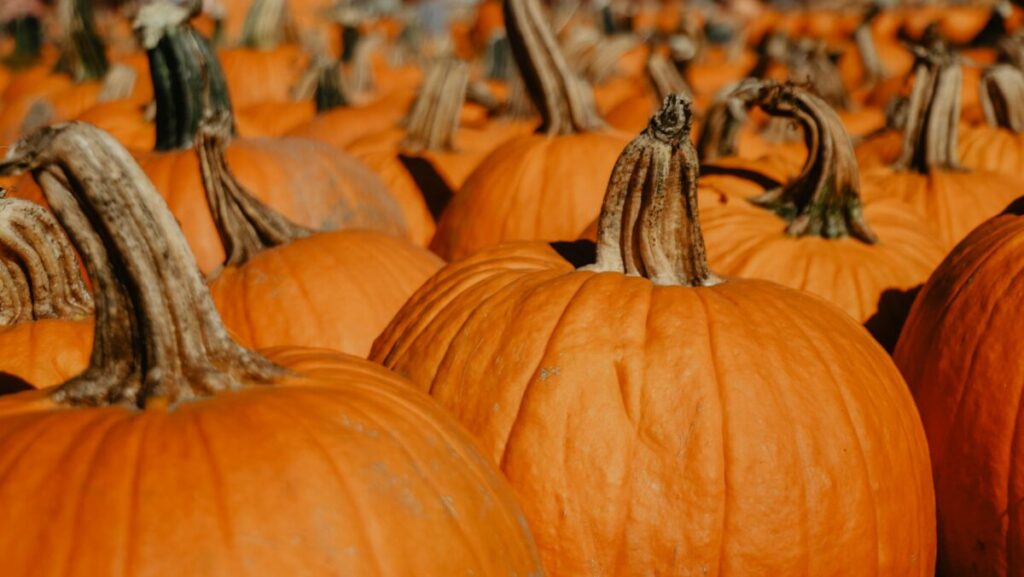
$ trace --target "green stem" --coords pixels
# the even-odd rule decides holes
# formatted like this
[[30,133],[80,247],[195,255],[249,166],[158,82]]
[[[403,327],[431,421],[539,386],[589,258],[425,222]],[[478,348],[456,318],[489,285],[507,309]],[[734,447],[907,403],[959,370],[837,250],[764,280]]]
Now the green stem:
[[14,19],[6,24],[7,32],[14,40],[14,49],[4,57],[2,63],[9,68],[17,70],[26,68],[38,62],[44,42],[42,23],[37,16],[31,15]]

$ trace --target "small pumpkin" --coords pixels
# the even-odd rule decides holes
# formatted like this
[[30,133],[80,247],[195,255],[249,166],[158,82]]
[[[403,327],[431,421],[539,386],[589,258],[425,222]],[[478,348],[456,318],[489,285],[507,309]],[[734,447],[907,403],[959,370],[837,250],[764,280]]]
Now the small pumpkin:
[[[0,460],[10,465],[0,484],[5,522],[0,528],[0,574],[15,575],[70,570],[75,575],[229,575],[241,570],[255,577],[290,574],[371,576],[539,574],[536,550],[508,487],[454,422],[398,376],[370,363],[337,353],[291,348],[256,353],[233,342],[219,318],[185,239],[160,196],[121,145],[91,125],[74,123],[43,130],[17,144],[0,170],[27,169],[41,174],[46,197],[77,247],[97,289],[95,343],[88,369],[57,387],[0,397]],[[90,522],[69,530],[82,517]]]

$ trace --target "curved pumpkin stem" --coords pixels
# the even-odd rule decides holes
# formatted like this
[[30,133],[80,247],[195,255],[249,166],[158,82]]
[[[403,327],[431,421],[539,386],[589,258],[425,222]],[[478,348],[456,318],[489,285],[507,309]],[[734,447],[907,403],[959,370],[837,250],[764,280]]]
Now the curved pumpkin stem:
[[257,199],[238,182],[228,166],[225,156],[225,148],[231,137],[231,119],[228,113],[222,112],[206,118],[202,123],[197,135],[195,148],[200,162],[200,169],[208,203],[219,235],[226,252],[225,266],[241,265],[263,250],[311,235],[312,231],[293,223]]
[[876,84],[885,78],[885,70],[879,55],[872,30],[872,23],[882,11],[881,4],[873,3],[864,14],[854,32],[853,37],[864,71],[864,82],[870,86]]
[[602,272],[617,272],[644,277],[659,285],[708,286],[721,281],[709,270],[699,220],[696,190],[699,166],[689,135],[692,119],[691,101],[685,96],[673,95],[667,98],[646,129],[626,147],[615,165],[605,197],[599,221],[596,263],[586,269]]
[[659,52],[652,51],[646,64],[645,71],[659,102],[663,102],[668,96],[675,94],[692,95],[692,91],[688,83],[668,58]]
[[929,49],[917,47],[917,62],[914,69],[914,82],[908,105],[902,152],[894,167],[901,170],[914,170],[926,175],[933,168],[952,170],[960,168],[957,156],[957,138],[961,104],[962,72],[958,55],[953,51],[939,44]]
[[528,92],[542,119],[538,132],[552,136],[599,130],[605,126],[597,112],[590,87],[572,71],[562,54],[549,25],[550,19],[545,13],[539,0],[505,0],[503,6],[508,37],[515,61],[521,73]]
[[162,198],[124,147],[102,130],[85,123],[75,122],[42,129],[17,143],[0,166],[0,175],[31,170],[53,211],[81,254],[95,289],[96,328],[90,366],[81,374],[54,390],[53,399],[71,405],[127,404],[143,407],[149,399],[157,398],[173,403],[240,387],[247,383],[262,383],[284,374],[284,370],[232,341],[222,323],[186,241]]
[[201,121],[207,114],[232,110],[226,82],[218,60],[206,39],[189,25],[188,21],[198,13],[201,1],[184,7],[168,0],[158,0],[141,8],[136,18],[135,26],[147,51],[156,105],[156,151],[186,149],[193,145]]
[[790,70],[790,79],[797,83],[807,85],[830,106],[843,109],[849,108],[850,98],[845,86],[842,82],[837,65],[834,61],[825,42],[812,40],[802,40],[795,46],[791,55]]
[[56,70],[67,73],[77,82],[81,82],[101,79],[107,73],[108,63],[104,45],[95,29],[92,4],[91,0],[59,0],[57,7],[57,14],[62,30],[62,54],[56,65]]
[[69,319],[85,317],[93,312],[93,301],[82,280],[75,253],[63,231],[50,212],[35,203],[18,199],[0,198],[0,326],[9,326],[22,322],[45,319]]
[[794,120],[801,125],[809,155],[801,173],[796,179],[781,187],[767,192],[750,200],[754,204],[771,209],[787,221],[787,233],[793,236],[819,236],[825,238],[838,238],[851,236],[865,243],[876,243],[877,238],[864,220],[859,191],[859,175],[852,143],[836,113],[821,98],[791,84],[763,81],[747,88],[751,93],[751,100],[769,114]]
[[738,152],[738,135],[748,116],[748,111],[752,104],[749,97],[755,92],[744,89],[748,86],[757,84],[761,81],[750,78],[742,81],[735,86],[722,91],[705,113],[697,145],[698,156],[703,163],[734,155]]
[[1011,65],[1000,64],[988,68],[984,73],[981,80],[981,104],[988,124],[1018,133],[1024,131],[1024,73]]
[[13,50],[0,61],[4,66],[16,70],[28,67],[36,63],[39,59],[44,41],[42,22],[37,14],[28,14],[9,21],[4,24],[7,34],[13,38],[14,45]]
[[455,150],[454,137],[458,128],[460,114],[466,95],[469,74],[467,64],[455,58],[442,58],[432,64],[426,75],[425,80],[407,118],[407,133],[401,144],[403,151],[409,153],[417,153],[429,150]]

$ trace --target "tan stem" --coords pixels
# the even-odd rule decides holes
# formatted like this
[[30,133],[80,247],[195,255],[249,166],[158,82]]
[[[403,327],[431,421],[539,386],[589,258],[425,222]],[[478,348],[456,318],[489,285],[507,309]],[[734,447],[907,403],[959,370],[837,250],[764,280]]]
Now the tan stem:
[[801,40],[794,48],[790,58],[790,79],[795,82],[809,85],[815,93],[831,106],[843,109],[848,108],[850,103],[850,98],[845,86],[842,82],[838,68],[832,59],[825,42],[810,40]]
[[199,158],[203,184],[210,209],[226,254],[224,266],[234,266],[243,264],[263,250],[311,235],[311,231],[290,221],[257,199],[241,185],[232,173],[225,158],[225,150],[231,134],[231,120],[229,114],[219,113],[205,119],[201,124],[197,134],[195,148]]
[[763,81],[747,88],[753,93],[748,97],[770,115],[794,120],[801,126],[808,152],[808,157],[801,173],[795,180],[752,199],[752,203],[772,210],[788,222],[786,233],[793,236],[819,236],[825,238],[839,238],[850,236],[866,243],[873,243],[878,240],[864,219],[859,190],[859,173],[852,143],[835,111],[822,99],[809,91],[790,84],[781,84],[771,81]]
[[1018,133],[1024,131],[1024,74],[1019,69],[1007,64],[998,64],[987,69],[984,73],[981,80],[981,104],[988,124]]
[[643,276],[658,285],[707,286],[721,281],[709,270],[699,219],[696,190],[699,165],[689,135],[692,119],[691,101],[685,96],[671,94],[651,120],[647,128],[625,148],[614,168],[606,193],[599,221],[596,262],[588,270]]
[[0,175],[31,170],[59,221],[72,239],[93,281],[96,315],[94,345],[89,367],[79,376],[67,381],[53,393],[54,400],[71,405],[127,404],[142,407],[150,398],[160,398],[172,403],[237,388],[249,383],[265,383],[284,374],[284,370],[232,341],[222,323],[186,241],[164,201],[125,148],[104,131],[85,123],[73,122],[42,129],[17,143],[0,166]]
[[455,150],[454,138],[459,124],[460,114],[465,100],[469,75],[468,66],[463,62],[455,58],[442,58],[432,64],[426,75],[424,82],[407,118],[407,130],[401,146],[404,152],[413,154],[431,150]]
[[63,231],[50,212],[35,203],[16,199],[0,198],[0,326],[8,326],[22,322],[45,319],[69,319],[85,317],[93,312],[93,300],[83,282],[75,253]]
[[247,47],[265,50],[269,50],[294,37],[293,26],[290,18],[287,0],[254,0],[246,15],[242,35],[242,44]]
[[854,32],[854,40],[864,71],[864,82],[870,85],[880,82],[885,76],[885,70],[877,49],[871,25],[881,10],[879,4],[873,4],[864,16]]
[[598,130],[605,126],[597,112],[590,87],[571,70],[560,50],[549,26],[550,19],[543,9],[539,0],[504,0],[504,12],[508,36],[516,64],[521,72],[529,94],[543,119],[538,132],[550,135],[561,135]]
[[760,82],[755,79],[745,79],[733,87],[723,90],[707,110],[705,114],[697,145],[697,150],[701,162],[707,162],[738,154],[738,135],[748,116],[748,110],[752,104],[747,96],[757,93],[745,89],[746,86]]
[[962,82],[962,69],[957,54],[951,50],[938,46],[932,49],[919,48],[914,71],[914,82],[907,107],[907,115],[901,154],[894,166],[901,170],[914,170],[926,175],[931,169],[955,170],[960,168],[957,153],[957,138],[960,113]]
[[663,102],[670,94],[678,94],[691,95],[692,91],[686,81],[669,59],[660,53],[652,51],[646,65],[646,72],[658,101]]
[[537,111],[529,97],[526,87],[518,70],[513,66],[508,79],[508,97],[506,103],[500,117],[509,120],[528,120],[536,117]]

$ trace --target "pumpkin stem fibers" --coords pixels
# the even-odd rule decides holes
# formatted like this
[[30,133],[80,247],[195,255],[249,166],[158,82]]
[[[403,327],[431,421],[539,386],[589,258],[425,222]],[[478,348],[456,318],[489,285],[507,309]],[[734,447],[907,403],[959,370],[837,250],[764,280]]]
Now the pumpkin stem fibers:
[[516,64],[521,73],[528,92],[543,121],[537,132],[552,136],[599,130],[605,126],[596,109],[591,88],[585,81],[573,72],[562,53],[549,24],[551,19],[546,13],[539,0],[505,0],[503,5],[508,37]]
[[683,95],[670,95],[652,118],[647,128],[624,149],[615,166],[608,186],[599,222],[596,263],[587,269],[604,272],[611,271],[646,277],[658,285],[708,286],[720,282],[709,269],[699,221],[696,190],[699,165],[689,135],[692,119],[692,102]]
[[1024,73],[1009,64],[998,64],[987,69],[984,73],[981,80],[981,104],[988,124],[1018,133],[1024,132]]
[[231,340],[218,315],[203,278],[180,229],[158,192],[122,145],[105,132],[86,123],[74,122],[43,128],[15,144],[0,167],[0,175],[32,171],[54,213],[83,258],[94,288],[96,318],[93,349],[89,366],[82,374],[62,384],[52,394],[55,400],[69,405],[100,405],[125,404],[144,407],[149,398],[173,403],[241,387],[245,383],[267,383],[286,372]]
[[902,152],[894,167],[901,170],[914,170],[925,175],[933,168],[952,170],[960,168],[957,156],[957,138],[961,104],[962,71],[958,55],[952,50],[939,43],[930,48],[916,47],[917,61],[914,68],[914,82],[908,104]]
[[27,321],[61,318],[79,318],[92,314],[93,300],[82,280],[75,253],[63,231],[49,211],[34,203],[18,199],[0,198],[0,326],[8,326]]
[[414,154],[431,150],[455,150],[454,136],[458,128],[461,109],[465,100],[469,76],[468,67],[465,63],[455,58],[443,58],[432,64],[426,75],[424,83],[408,115],[406,135],[401,144],[404,153]]
[[265,249],[284,244],[311,234],[310,230],[293,223],[254,197],[232,174],[225,157],[225,149],[231,136],[231,119],[228,113],[220,112],[204,119],[198,131],[195,148],[199,157],[202,180],[208,202],[218,233],[226,252],[224,266],[241,265]]
[[877,238],[864,219],[859,191],[858,167],[852,143],[835,111],[822,99],[797,86],[769,81],[762,81],[745,86],[750,93],[741,97],[756,104],[773,117],[790,118],[802,126],[808,157],[799,176],[791,182],[750,199],[752,203],[772,210],[787,221],[787,234],[794,236],[819,236],[825,238],[837,238],[851,236],[865,243],[876,243]]

